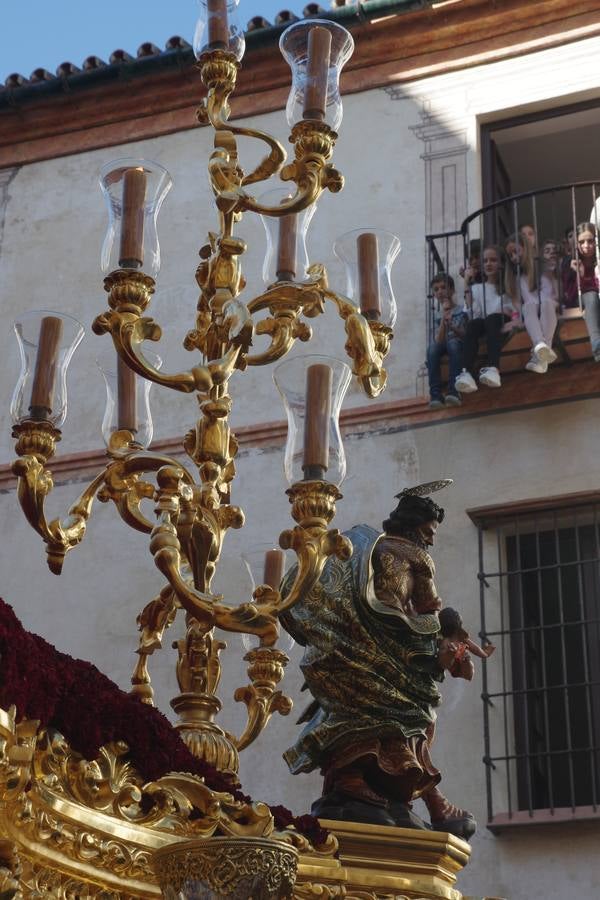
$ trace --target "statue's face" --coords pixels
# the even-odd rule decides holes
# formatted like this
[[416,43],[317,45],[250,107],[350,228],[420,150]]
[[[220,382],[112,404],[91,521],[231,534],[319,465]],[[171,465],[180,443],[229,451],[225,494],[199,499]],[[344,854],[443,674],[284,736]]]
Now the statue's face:
[[418,527],[416,531],[423,543],[427,546],[433,546],[437,529],[439,524],[437,520],[433,520]]

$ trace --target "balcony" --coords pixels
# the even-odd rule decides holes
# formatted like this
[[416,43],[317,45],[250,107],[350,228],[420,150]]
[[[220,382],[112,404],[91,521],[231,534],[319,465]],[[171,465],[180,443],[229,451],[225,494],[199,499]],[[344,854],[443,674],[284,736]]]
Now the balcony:
[[[511,386],[512,392],[522,390],[510,380],[518,373],[528,381],[528,393],[538,394],[558,378],[569,381],[573,378],[568,370],[587,362],[590,370],[595,370],[590,328],[598,362],[600,357],[600,311],[588,308],[587,321],[583,309],[594,304],[588,294],[598,291],[598,261],[597,226],[600,219],[600,180],[560,185],[505,197],[469,215],[458,230],[427,235],[426,347],[442,337],[459,335],[439,331],[444,296],[454,288],[455,304],[466,313],[464,329],[473,329],[473,319],[484,319],[498,310],[500,354],[497,364],[503,391]],[[471,334],[470,351],[464,335],[462,339],[462,352],[476,384],[480,368],[494,364],[493,349],[489,347],[485,335],[477,342]],[[491,404],[491,391],[486,388],[476,394],[462,395],[463,404],[471,410]],[[548,344],[556,358],[550,364],[532,365],[532,350],[541,342]],[[484,273],[485,256],[494,257],[498,258],[497,275]],[[441,374],[443,387],[448,383],[448,357],[444,355]],[[505,405],[498,391],[494,391],[493,406]],[[445,289],[440,290],[438,276],[449,276]],[[439,286],[434,291],[431,286],[437,277]],[[482,323],[474,331],[487,332]],[[591,223],[594,228],[582,229],[583,223]],[[597,336],[593,323],[597,320]],[[542,339],[540,327],[546,332]]]

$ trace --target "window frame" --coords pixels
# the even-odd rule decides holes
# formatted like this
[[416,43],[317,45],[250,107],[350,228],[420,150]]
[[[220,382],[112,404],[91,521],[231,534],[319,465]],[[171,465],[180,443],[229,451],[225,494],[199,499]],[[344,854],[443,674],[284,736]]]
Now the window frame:
[[[521,534],[536,534],[538,572],[542,571],[539,552],[540,535],[544,533],[544,523],[551,521],[556,543],[555,579],[560,594],[565,566],[576,565],[580,588],[575,601],[586,613],[577,624],[576,639],[587,644],[589,640],[587,626],[598,619],[589,620],[587,596],[592,596],[591,606],[597,611],[600,604],[600,587],[595,586],[600,578],[600,491],[588,491],[544,498],[537,498],[469,509],[467,514],[478,530],[481,635],[487,637],[491,596],[496,589],[500,603],[494,614],[500,618],[501,646],[489,664],[502,666],[502,692],[490,691],[490,673],[484,663],[482,677],[482,697],[484,705],[484,731],[488,828],[495,833],[526,825],[600,820],[600,774],[598,762],[600,758],[600,685],[597,671],[591,681],[589,675],[593,668],[586,668],[587,675],[583,687],[587,700],[589,747],[572,746],[568,737],[566,753],[571,770],[577,753],[589,753],[588,763],[594,772],[590,802],[564,806],[536,806],[532,804],[531,771],[537,754],[529,752],[519,757],[516,730],[520,703],[523,710],[528,703],[527,699],[518,699],[519,690],[514,689],[515,670],[526,665],[524,637],[522,653],[515,655],[510,619],[506,619],[512,606],[522,601],[521,588],[510,599],[508,581],[517,577],[520,586],[523,575],[520,564],[511,572],[508,558],[510,537],[518,546]],[[593,518],[594,555],[588,559],[582,556],[578,536],[590,514]],[[569,529],[573,531],[577,547],[575,562],[564,561],[559,541],[567,539]],[[563,691],[567,720],[570,711],[580,700],[568,686],[568,675],[565,675]],[[550,771],[552,727],[547,722],[544,737],[546,744],[541,756]],[[532,697],[541,696],[547,712],[548,687],[531,689],[524,675],[523,697],[533,690]],[[560,627],[564,672],[568,674],[564,653],[566,621],[560,597]],[[529,778],[529,804],[523,804],[517,785],[518,779]],[[494,756],[492,750],[502,727],[506,756]],[[584,587],[585,566],[594,565],[593,587]],[[494,810],[498,792],[507,799],[507,809]],[[539,627],[542,645],[548,630],[544,622],[545,612],[541,612]],[[490,536],[485,534],[493,529],[496,534],[496,547],[490,557]],[[546,610],[542,605],[541,581],[538,574],[540,610]],[[571,802],[575,798],[574,780],[571,776]],[[548,801],[554,800],[551,777]],[[493,643],[495,626],[488,631]],[[525,739],[527,745],[531,739],[531,729]],[[485,560],[493,560],[491,569]],[[494,717],[494,704],[499,715]]]

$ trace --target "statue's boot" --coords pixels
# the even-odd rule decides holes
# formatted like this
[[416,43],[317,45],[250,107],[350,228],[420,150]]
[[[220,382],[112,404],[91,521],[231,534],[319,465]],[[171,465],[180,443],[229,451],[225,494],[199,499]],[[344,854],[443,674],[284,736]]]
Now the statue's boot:
[[396,800],[390,800],[388,805],[390,814],[394,820],[396,827],[413,828],[424,830],[430,830],[431,826],[415,813],[411,803],[403,802]]
[[436,786],[421,796],[429,812],[431,823],[431,828],[436,831],[444,831],[468,841],[476,829],[476,822],[472,814],[450,803]]
[[342,821],[376,825],[393,826],[397,823],[387,810],[387,804],[375,803],[334,790],[324,795],[313,803],[311,807],[311,813],[314,817]]
[[368,785],[364,776],[364,763],[360,759],[339,769],[332,765],[325,773],[324,790],[323,796],[312,804],[311,813],[316,817],[343,821],[377,825],[394,826],[395,822],[388,810],[388,800]]

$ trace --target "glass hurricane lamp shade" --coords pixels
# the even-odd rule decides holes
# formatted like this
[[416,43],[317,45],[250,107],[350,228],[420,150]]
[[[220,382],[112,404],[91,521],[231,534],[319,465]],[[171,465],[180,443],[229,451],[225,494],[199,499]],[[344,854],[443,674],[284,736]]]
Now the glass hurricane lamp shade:
[[356,305],[366,318],[379,321],[383,324],[392,327],[395,323],[397,312],[396,302],[392,288],[391,275],[392,266],[401,248],[400,240],[396,235],[380,229],[370,228],[362,228],[345,233],[336,240],[333,247],[335,256],[344,264],[346,275],[346,294]]
[[78,321],[70,316],[46,310],[35,310],[24,313],[14,324],[21,358],[21,370],[13,395],[10,408],[13,424],[29,419],[48,422],[58,428],[64,423],[67,411],[67,399],[66,376],[68,366],[74,352],[84,336],[84,328]]
[[[260,215],[266,234],[267,244],[262,272],[264,283],[268,286],[280,281],[300,281],[305,277],[309,264],[306,242],[307,231],[316,209],[316,204],[314,203],[298,213],[277,217]],[[259,199],[260,203],[269,207],[275,207],[292,196],[288,187],[278,187],[263,194]]]
[[351,379],[351,369],[341,361],[327,356],[305,355],[286,360],[276,368],[273,377],[284,403],[288,421],[288,430],[284,461],[286,479],[290,485],[303,480],[324,480],[339,486],[346,475],[346,461],[339,426],[340,409]]
[[239,62],[245,53],[245,43],[244,30],[239,19],[239,0],[199,0],[200,14],[196,26],[193,42],[194,55],[199,59],[205,53],[217,50],[227,50],[235,56]]
[[121,269],[139,270],[155,278],[160,268],[160,251],[157,229],[157,217],[165,197],[172,185],[172,180],[166,169],[157,163],[142,159],[127,158],[112,161],[101,169],[99,181],[108,209],[108,226],[103,245],[101,259],[101,269],[106,274]]
[[[111,438],[118,431],[130,431],[133,435],[133,444],[142,449],[147,449],[152,441],[153,433],[153,424],[150,407],[149,398],[152,382],[138,375],[126,365],[116,353],[110,362],[100,359],[95,361],[104,378],[106,390],[106,403],[102,426],[102,434],[107,447],[111,446]],[[154,369],[160,369],[162,361],[158,355],[151,353],[145,353],[145,359]]]
[[343,110],[339,87],[340,72],[354,50],[354,41],[347,30],[335,22],[315,19],[308,19],[292,24],[281,34],[280,49],[292,72],[292,84],[286,108],[287,119],[291,128],[301,120],[319,121],[328,125],[333,131],[337,131],[342,121]]
[[[291,566],[293,559],[289,552],[268,543],[262,543],[251,547],[242,554],[242,560],[252,582],[252,592],[260,585],[268,585],[277,590],[287,569]],[[251,634],[242,634],[242,643],[245,650],[248,651],[260,645],[260,639]],[[282,630],[278,644],[281,649],[287,652],[294,646],[294,639]]]

